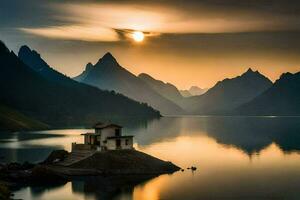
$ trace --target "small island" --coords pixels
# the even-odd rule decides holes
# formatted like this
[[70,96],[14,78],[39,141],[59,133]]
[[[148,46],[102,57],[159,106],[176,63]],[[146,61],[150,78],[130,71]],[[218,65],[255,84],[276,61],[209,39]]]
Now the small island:
[[94,127],[95,131],[91,133],[86,133],[82,134],[84,137],[84,143],[82,144],[72,143],[72,149],[70,153],[66,152],[61,155],[54,152],[49,158],[44,166],[55,174],[67,176],[90,175],[105,175],[110,174],[114,175],[118,174],[158,174],[171,173],[179,170],[180,168],[170,162],[164,161],[134,149],[133,144],[133,136],[128,136],[122,135],[122,126],[110,123],[97,123]]
[[115,176],[122,177],[135,176],[135,179],[140,179],[144,177],[154,177],[161,174],[170,174],[181,169],[181,168],[168,161],[164,161],[142,152],[135,150],[133,146],[133,136],[128,136],[122,135],[122,126],[116,124],[106,123],[97,123],[94,127],[95,131],[92,133],[83,133],[84,140],[83,144],[72,143],[72,149],[70,153],[64,150],[55,150],[42,162],[38,164],[23,163],[25,164],[11,163],[0,166],[0,184],[8,186],[10,188],[14,188],[28,185],[56,183],[66,182],[81,177],[87,177],[91,176],[104,177]]

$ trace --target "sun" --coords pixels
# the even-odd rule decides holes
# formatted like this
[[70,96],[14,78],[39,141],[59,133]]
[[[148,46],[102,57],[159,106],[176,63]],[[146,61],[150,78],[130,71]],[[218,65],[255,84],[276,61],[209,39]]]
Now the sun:
[[140,31],[134,31],[132,34],[133,39],[137,42],[140,42],[144,40],[144,33]]

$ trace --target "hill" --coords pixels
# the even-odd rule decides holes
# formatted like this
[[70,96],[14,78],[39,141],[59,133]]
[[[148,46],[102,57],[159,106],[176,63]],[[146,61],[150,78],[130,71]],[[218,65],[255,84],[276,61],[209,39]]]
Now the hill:
[[46,124],[39,121],[26,116],[19,112],[6,106],[2,105],[0,105],[0,130],[4,131],[8,130],[12,131],[25,130],[37,130],[46,129],[50,127]]

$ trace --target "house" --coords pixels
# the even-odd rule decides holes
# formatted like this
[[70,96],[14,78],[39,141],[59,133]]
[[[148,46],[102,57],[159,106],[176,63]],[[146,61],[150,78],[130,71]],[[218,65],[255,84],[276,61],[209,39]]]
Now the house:
[[122,136],[122,126],[116,124],[108,123],[97,123],[94,127],[95,131],[96,132],[80,134],[84,136],[84,144],[80,144],[72,143],[72,151],[81,150],[96,150],[101,151],[114,150],[133,149],[133,136]]

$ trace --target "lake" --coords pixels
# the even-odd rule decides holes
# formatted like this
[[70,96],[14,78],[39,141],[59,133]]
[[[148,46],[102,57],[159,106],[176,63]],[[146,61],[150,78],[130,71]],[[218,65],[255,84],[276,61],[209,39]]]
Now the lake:
[[[39,186],[22,188],[14,193],[16,198],[41,200],[84,200],[106,199],[121,200],[133,199],[138,200],[182,200],[187,199],[196,200],[207,199],[211,200],[228,199],[300,199],[300,118],[296,117],[209,117],[186,116],[182,117],[166,117],[149,121],[132,120],[123,124],[125,134],[135,135],[134,142],[135,148],[164,160],[168,160],[185,169],[191,166],[196,166],[197,170],[193,172],[189,170],[155,177],[106,177],[102,178],[96,177],[81,178],[64,184],[45,187]],[[0,154],[2,162],[15,161],[21,162],[26,161],[35,162],[42,161],[53,149],[63,149],[70,150],[72,142],[84,142],[80,134],[91,130],[78,128],[70,129],[28,132],[1,133],[0,138],[1,143]]]

